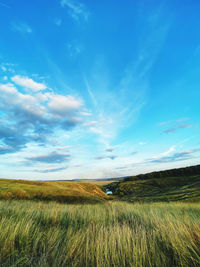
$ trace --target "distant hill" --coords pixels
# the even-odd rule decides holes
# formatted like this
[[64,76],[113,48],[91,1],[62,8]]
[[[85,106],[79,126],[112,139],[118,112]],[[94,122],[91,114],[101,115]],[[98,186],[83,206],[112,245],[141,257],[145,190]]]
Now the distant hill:
[[85,202],[89,203],[93,203],[101,201],[108,196],[97,186],[93,184],[88,183],[84,183],[60,181],[34,181],[16,180],[0,179],[0,199],[23,199],[46,200],[53,200],[61,202],[76,203],[81,203]]
[[123,200],[134,201],[185,201],[200,201],[200,165],[189,167],[156,172],[142,174],[135,176],[126,177],[122,180],[118,182],[110,183],[107,187],[117,196]]
[[119,177],[115,178],[103,178],[91,179],[87,178],[89,179],[85,178],[87,179],[74,179],[71,181],[78,181],[76,182],[81,181],[79,182],[84,181],[106,181],[119,180],[124,179],[122,177]]
[[96,185],[101,187],[101,189],[103,185],[104,186],[114,182],[117,182],[124,179],[122,178],[106,178],[104,179],[86,179],[74,180],[72,181],[82,182],[80,183],[84,182]]

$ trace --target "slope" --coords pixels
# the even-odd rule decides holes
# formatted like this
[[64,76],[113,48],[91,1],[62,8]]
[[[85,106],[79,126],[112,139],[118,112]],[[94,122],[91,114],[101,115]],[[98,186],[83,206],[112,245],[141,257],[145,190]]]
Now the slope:
[[[108,188],[113,191],[114,195],[116,195],[123,200],[134,201],[189,201],[191,202],[196,201],[200,201],[200,170],[199,166],[187,167],[188,168],[175,169],[167,171],[157,172],[141,175],[133,177],[128,177],[121,181],[107,185],[107,189]],[[172,174],[175,176],[167,176],[167,174]]]
[[27,199],[50,200],[54,200],[56,201],[73,203],[80,202],[78,203],[87,202],[91,203],[93,202],[97,202],[107,198],[106,194],[98,187],[95,185],[87,183],[67,182],[55,181],[49,182],[51,181],[34,181],[16,180],[0,179],[0,199]]

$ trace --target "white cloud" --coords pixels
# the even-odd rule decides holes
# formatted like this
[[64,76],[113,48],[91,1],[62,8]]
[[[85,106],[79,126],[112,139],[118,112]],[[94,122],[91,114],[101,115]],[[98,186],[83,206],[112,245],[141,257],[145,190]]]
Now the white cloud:
[[[73,96],[56,95],[52,92],[45,93],[39,92],[34,93],[25,91],[20,92],[11,82],[6,84],[0,84],[0,93],[1,99],[0,104],[0,108],[2,115],[2,119],[0,122],[0,154],[4,154],[17,152],[24,148],[30,143],[34,144],[45,145],[50,143],[52,144],[51,138],[64,138],[64,132],[72,129],[80,124],[83,118],[80,114],[83,104],[81,100],[76,98]],[[62,144],[64,147],[65,143]]]
[[173,152],[175,150],[175,146],[171,146],[168,150],[162,153],[161,152],[161,156],[166,156]]
[[51,96],[50,94],[50,100],[48,104],[49,109],[59,115],[69,114],[73,112],[74,111],[79,110],[80,108],[83,104],[81,100],[69,95],[70,96],[56,95],[52,94]]
[[176,147],[177,146],[171,146],[168,150],[158,155],[152,157],[153,160],[162,160],[160,159],[165,158],[168,157],[173,151],[174,153],[174,151]]
[[44,84],[40,83],[38,83],[34,81],[30,78],[21,76],[20,75],[16,75],[12,77],[11,80],[18,85],[19,85],[26,88],[30,89],[34,91],[38,91],[46,89],[48,87]]
[[[6,84],[0,84],[1,103],[5,109],[11,109],[9,108],[16,109],[26,111],[33,114],[40,116],[44,116],[49,118],[58,118],[58,114],[60,118],[67,119],[71,118],[76,123],[81,120],[76,114],[76,112],[79,112],[83,104],[82,100],[70,95],[67,96],[50,93],[38,93],[34,95],[19,92],[15,86],[10,83]],[[28,78],[26,80],[32,80]],[[38,86],[39,87],[40,83]]]
[[13,84],[9,83],[5,84],[0,84],[1,101],[1,105],[3,105],[5,109],[15,109],[23,111],[33,115],[33,114],[36,115],[40,116],[44,114],[45,108],[41,105],[39,104],[35,97],[27,94],[23,94],[19,92],[18,91],[14,86]]

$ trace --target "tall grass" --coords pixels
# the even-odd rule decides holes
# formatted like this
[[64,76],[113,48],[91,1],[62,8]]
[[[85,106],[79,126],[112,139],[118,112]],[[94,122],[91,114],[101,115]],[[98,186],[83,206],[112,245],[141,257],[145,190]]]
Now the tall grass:
[[18,200],[8,201],[4,200],[0,202],[0,266],[56,266],[97,266],[101,267],[108,266],[139,266],[158,267],[173,266],[200,266],[200,204],[183,204],[179,203],[171,204],[131,204],[119,202],[108,202],[104,204],[88,205],[77,205],[28,201]]

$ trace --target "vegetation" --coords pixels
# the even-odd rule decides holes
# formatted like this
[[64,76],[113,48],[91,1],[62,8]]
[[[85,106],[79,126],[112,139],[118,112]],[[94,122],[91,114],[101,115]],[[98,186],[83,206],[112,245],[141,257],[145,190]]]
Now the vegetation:
[[167,170],[154,172],[144,174],[140,174],[136,176],[132,176],[126,177],[125,176],[124,181],[132,181],[146,179],[160,178],[173,177],[180,177],[191,176],[200,175],[200,165],[195,165],[197,166],[192,166],[181,168]]
[[[126,266],[147,267],[166,267],[170,266],[191,267],[200,267],[200,175],[198,165],[193,168],[185,168],[130,177],[110,183],[111,181],[101,181],[98,188],[94,183],[61,181],[45,182],[0,179],[0,266],[5,267],[30,267],[67,266],[110,267]],[[99,188],[109,188],[113,191],[114,197],[110,198]],[[120,201],[118,199],[131,201],[135,204]]]
[[131,177],[127,177],[123,180],[118,182],[112,183],[107,186],[109,189],[113,191],[114,195],[118,196],[121,200],[146,202],[163,201],[183,201],[196,202],[200,201],[200,165],[190,167],[157,172],[150,173]]
[[96,185],[87,183],[67,182],[55,181],[51,182],[17,180],[0,179],[0,199],[21,199],[44,200],[53,200],[61,202],[74,203],[93,203],[101,201],[107,198],[106,194],[98,187]]
[[102,267],[117,266],[134,266],[138,267],[149,266],[159,267],[168,266],[180,266],[185,267],[200,266],[200,204],[177,203],[173,204],[131,204],[119,202],[105,202],[104,204],[90,205],[81,205],[61,204],[54,202],[40,202],[17,200],[8,201],[4,200],[0,202],[0,266],[4,267],[27,266],[97,266]]

